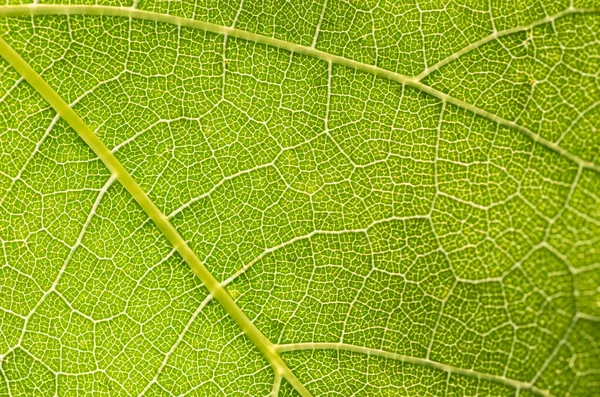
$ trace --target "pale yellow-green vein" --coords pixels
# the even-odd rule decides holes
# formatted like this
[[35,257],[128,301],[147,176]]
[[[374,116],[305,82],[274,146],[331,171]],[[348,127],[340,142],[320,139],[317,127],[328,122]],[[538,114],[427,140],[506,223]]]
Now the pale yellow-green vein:
[[218,280],[208,270],[167,218],[143,190],[113,154],[83,120],[78,115],[42,77],[0,36],[0,54],[54,109],[77,133],[88,145],[111,172],[114,178],[127,190],[178,252],[209,291],[211,295],[215,298],[265,357],[276,373],[286,379],[298,392],[302,397],[308,397],[312,395],[290,370],[277,352],[274,346],[252,322],[238,306]]
[[[344,66],[403,84],[417,89],[441,100],[459,107],[506,127],[517,130],[538,144],[568,159],[585,169],[600,173],[600,166],[594,162],[586,160],[524,126],[426,85],[420,81],[424,74],[413,77],[404,75],[372,65],[360,62],[310,47],[238,29],[192,19],[133,8],[96,5],[53,5],[32,4],[28,5],[0,6],[0,17],[46,15],[89,15],[123,17],[152,21],[199,29],[214,33],[258,43],[319,59],[329,63]],[[597,12],[597,8],[587,9],[577,9],[573,8],[551,17],[547,17],[531,25],[506,30],[507,34],[528,29],[539,24],[551,22],[567,14],[589,12]],[[446,63],[467,52],[505,34],[498,32],[468,46],[456,53],[455,57],[451,56],[441,62]],[[434,66],[423,73],[431,73],[433,69],[442,66]]]

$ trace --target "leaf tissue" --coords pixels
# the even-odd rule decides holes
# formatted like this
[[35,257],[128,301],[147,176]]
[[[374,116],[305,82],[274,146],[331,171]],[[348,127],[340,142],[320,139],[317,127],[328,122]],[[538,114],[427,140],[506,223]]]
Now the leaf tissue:
[[450,396],[519,397],[600,396],[600,5],[594,0],[378,0],[5,0],[0,10],[0,396],[339,396]]

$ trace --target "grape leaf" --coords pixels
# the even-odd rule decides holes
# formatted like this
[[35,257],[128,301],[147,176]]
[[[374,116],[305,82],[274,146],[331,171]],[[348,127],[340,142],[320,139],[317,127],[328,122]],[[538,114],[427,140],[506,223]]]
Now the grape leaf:
[[3,260],[0,269],[0,396],[130,395],[148,396],[600,396],[600,6],[587,1],[441,1],[243,0],[239,2],[174,0],[9,2],[0,7],[0,236]]

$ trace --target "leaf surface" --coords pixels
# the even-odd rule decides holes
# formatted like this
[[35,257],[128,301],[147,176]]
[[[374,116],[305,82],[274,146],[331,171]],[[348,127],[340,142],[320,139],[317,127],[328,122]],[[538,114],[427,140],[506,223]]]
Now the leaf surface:
[[0,7],[0,32],[3,39],[0,87],[0,238],[4,260],[0,270],[0,395],[397,396],[596,396],[600,387],[600,171],[599,99],[600,17],[594,4],[460,2],[328,2],[243,2],[137,1],[133,3],[97,2],[87,5],[51,4],[8,4]]

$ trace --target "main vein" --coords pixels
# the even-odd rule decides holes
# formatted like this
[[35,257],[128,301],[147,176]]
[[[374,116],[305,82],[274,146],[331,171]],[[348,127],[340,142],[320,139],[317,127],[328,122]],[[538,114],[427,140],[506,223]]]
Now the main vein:
[[177,231],[168,219],[143,190],[114,155],[83,120],[78,115],[40,75],[0,36],[0,54],[54,109],[78,134],[94,152],[111,172],[113,177],[127,190],[178,252],[209,291],[212,296],[218,301],[239,326],[245,334],[254,344],[265,357],[274,370],[276,375],[285,378],[298,392],[303,397],[312,397],[310,393],[286,365],[273,344],[252,322],[239,307],[216,278],[212,275]]
[[508,34],[529,29],[544,23],[552,22],[565,15],[576,13],[593,12],[599,12],[598,8],[583,9],[569,8],[553,16],[547,17],[524,27],[519,27],[492,34],[445,59],[418,76],[411,77],[375,66],[332,54],[310,47],[242,30],[193,19],[127,7],[123,7],[96,5],[65,5],[28,4],[24,5],[0,6],[0,17],[35,15],[89,15],[125,17],[172,24],[186,27],[195,28],[214,33],[258,43],[319,59],[329,63],[344,66],[387,79],[412,87],[448,103],[452,104],[506,127],[517,130],[525,135],[535,142],[555,152],[582,167],[600,173],[600,165],[586,160],[567,150],[556,143],[543,137],[526,127],[438,90],[421,82],[423,77],[447,63],[483,44]]

